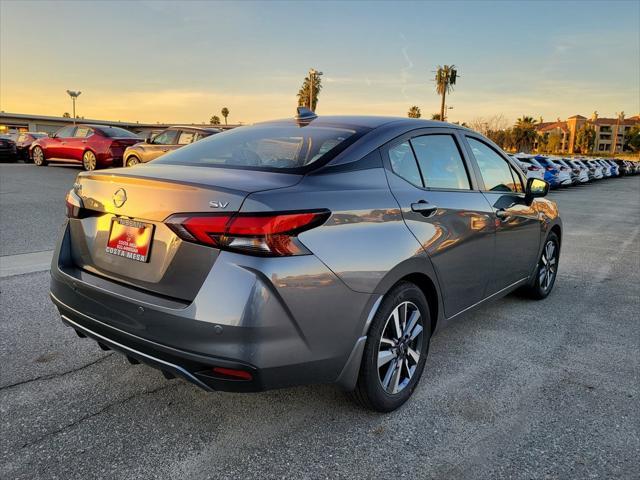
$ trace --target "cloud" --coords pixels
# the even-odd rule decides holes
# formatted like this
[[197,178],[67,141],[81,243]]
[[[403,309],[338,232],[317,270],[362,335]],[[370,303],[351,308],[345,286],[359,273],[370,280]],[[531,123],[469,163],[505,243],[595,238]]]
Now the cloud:
[[401,92],[406,101],[409,97],[405,94],[408,86],[408,82],[412,77],[410,73],[414,66],[414,64],[408,54],[409,45],[406,38],[404,34],[400,33],[400,37],[405,44],[401,49],[402,56],[406,64],[405,67],[401,67],[400,76],[402,86],[401,88]]

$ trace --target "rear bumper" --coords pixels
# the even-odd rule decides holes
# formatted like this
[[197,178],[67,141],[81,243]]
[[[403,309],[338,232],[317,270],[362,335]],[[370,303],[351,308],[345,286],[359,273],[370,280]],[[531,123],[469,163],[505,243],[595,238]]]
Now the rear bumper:
[[[378,296],[354,292],[348,288],[313,255],[275,259],[252,257],[222,252],[193,302],[187,302],[159,296],[77,269],[71,258],[71,238],[67,224],[54,256],[51,268],[51,297],[65,323],[84,336],[92,338],[102,345],[175,376],[180,376],[204,389],[240,392],[258,391],[311,383],[339,383],[346,387],[352,381],[343,378],[363,333],[363,328]],[[251,373],[251,380],[238,380],[214,374],[214,366]]]
[[[228,360],[204,356],[166,346],[141,338],[105,324],[70,307],[61,302],[52,292],[50,296],[60,313],[63,323],[71,327],[81,336],[93,339],[104,349],[110,349],[126,355],[131,363],[143,363],[161,370],[167,378],[180,377],[208,391],[216,390],[242,392],[259,391],[267,388],[262,384],[259,370],[251,365]],[[223,378],[214,374],[211,369],[215,367],[219,367],[245,371],[251,373],[252,380],[248,381]]]

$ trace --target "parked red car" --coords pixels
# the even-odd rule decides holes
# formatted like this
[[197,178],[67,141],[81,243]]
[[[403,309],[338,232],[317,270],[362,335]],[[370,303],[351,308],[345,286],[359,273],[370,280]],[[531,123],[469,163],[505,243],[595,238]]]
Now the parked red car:
[[44,166],[51,162],[64,162],[81,163],[86,171],[113,165],[122,165],[122,159],[124,151],[127,147],[141,141],[141,138],[133,133],[121,128],[109,126],[80,124],[76,126],[67,126],[56,132],[52,137],[39,139],[31,144],[31,156],[35,164],[39,166]]

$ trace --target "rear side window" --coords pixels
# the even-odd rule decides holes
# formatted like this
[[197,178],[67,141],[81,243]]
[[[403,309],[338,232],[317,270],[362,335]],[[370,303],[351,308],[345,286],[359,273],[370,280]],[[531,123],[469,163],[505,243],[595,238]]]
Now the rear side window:
[[388,153],[392,170],[400,177],[417,186],[423,186],[419,170],[411,146],[408,141],[394,146],[389,149]]
[[523,192],[522,184],[518,175],[508,163],[508,162],[489,146],[482,142],[471,137],[467,137],[470,146],[483,178],[486,190],[501,192]]
[[195,137],[195,132],[183,131],[181,131],[177,143],[180,145],[184,145],[189,144],[193,142]]
[[426,135],[411,139],[411,143],[415,152],[426,188],[455,189],[470,190],[470,185],[468,175],[455,140],[451,135]]
[[87,137],[93,133],[91,129],[87,127],[78,127],[75,132],[74,137],[78,138],[82,138]]

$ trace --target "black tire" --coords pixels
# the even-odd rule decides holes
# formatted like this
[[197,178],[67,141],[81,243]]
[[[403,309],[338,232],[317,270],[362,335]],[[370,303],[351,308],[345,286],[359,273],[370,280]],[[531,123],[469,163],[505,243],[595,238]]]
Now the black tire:
[[82,164],[85,171],[92,171],[98,168],[97,162],[97,158],[94,152],[88,150],[84,152],[82,160]]
[[[542,250],[536,269],[534,276],[530,284],[523,288],[522,291],[527,297],[537,300],[541,300],[545,298],[550,294],[554,287],[558,271],[560,250],[560,244],[558,236],[554,232],[550,232],[545,241]],[[553,251],[552,258],[548,260],[549,252],[548,248],[549,244],[553,245]]]
[[130,155],[126,160],[125,165],[125,167],[132,167],[140,163],[140,162],[139,158],[134,155]]
[[[400,407],[409,399],[418,383],[423,372],[428,352],[431,333],[431,320],[427,301],[421,290],[415,285],[409,282],[401,282],[386,294],[370,326],[355,390],[350,395],[359,404],[365,408],[381,412],[390,412]],[[400,330],[407,334],[400,339],[406,344],[396,343],[397,347],[385,347],[389,343],[386,337],[383,343],[383,334],[389,337],[389,332],[396,331],[392,315],[397,308],[402,309],[404,304],[413,312],[420,311],[417,322],[422,328],[413,341],[407,331],[415,332],[417,327],[410,328],[411,316],[405,312],[405,326],[400,320]],[[395,373],[391,374],[386,389],[384,383],[392,368],[400,368],[394,370],[403,383],[399,385]],[[383,355],[393,355],[391,360],[379,367],[379,359]],[[417,362],[411,354],[420,353]],[[393,382],[396,388],[389,384]]]
[[32,155],[33,161],[36,166],[47,166],[48,164],[45,157],[44,152],[41,147],[37,146],[35,147],[34,147]]

